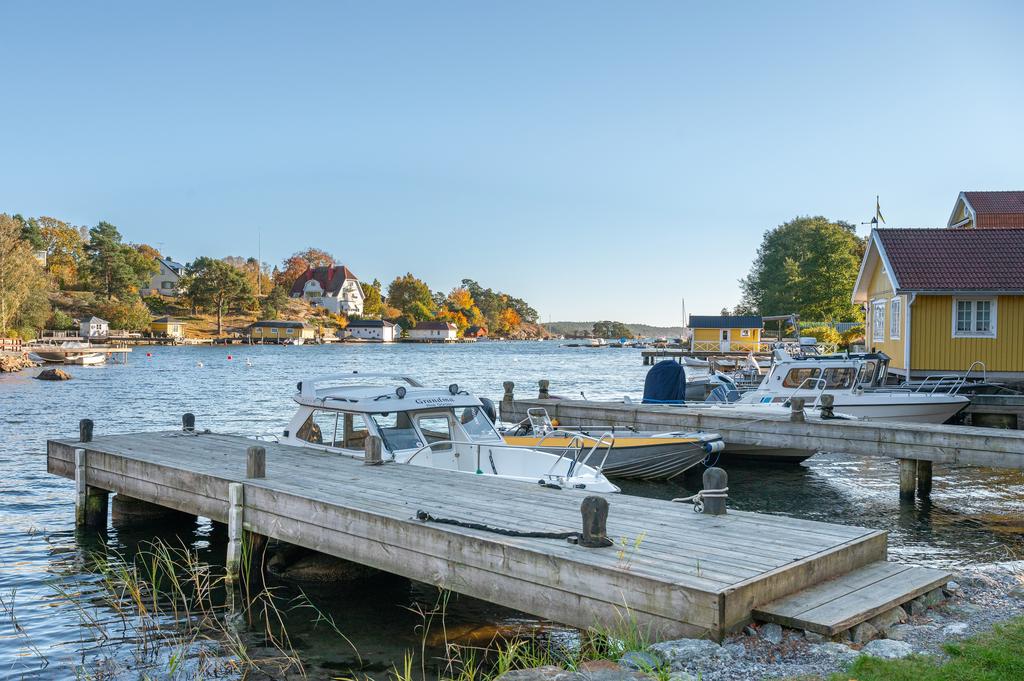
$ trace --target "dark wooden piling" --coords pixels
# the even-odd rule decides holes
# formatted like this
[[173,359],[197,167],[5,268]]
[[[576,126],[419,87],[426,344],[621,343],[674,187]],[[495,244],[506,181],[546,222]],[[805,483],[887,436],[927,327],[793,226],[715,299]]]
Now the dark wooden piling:
[[581,504],[582,531],[578,544],[588,548],[595,548],[611,546],[613,542],[607,537],[607,521],[609,504],[606,498],[597,496],[587,496]]
[[546,379],[542,379],[538,381],[539,392],[538,390],[538,399],[550,399],[550,394],[549,389],[550,381]]
[[899,496],[901,500],[908,501],[913,501],[915,497],[915,493],[918,462],[912,459],[899,459]]
[[364,444],[364,464],[369,465],[379,465],[383,463],[382,454],[382,442],[379,436],[370,435],[366,437]]
[[917,482],[917,495],[921,498],[929,498],[932,490],[932,462],[918,459],[916,468]]
[[717,467],[710,467],[704,471],[702,480],[703,484],[703,491],[713,496],[702,496],[704,514],[713,515],[725,515],[727,496],[718,495],[727,495],[728,485],[728,475],[724,469]]
[[261,446],[252,446],[247,449],[247,468],[246,477],[251,479],[254,478],[258,479],[266,477],[266,449]]
[[804,398],[798,397],[792,397],[790,400],[791,413],[790,414],[790,421],[795,422],[805,422],[804,406],[805,402]]
[[185,413],[182,417],[182,429],[186,432],[195,432],[195,415],[191,413]]
[[[108,519],[109,491],[89,485],[87,478],[87,452],[85,448],[75,450],[76,511],[76,526],[97,529],[106,529]],[[81,419],[80,424],[79,440],[82,444],[93,442],[94,422],[90,419]]]

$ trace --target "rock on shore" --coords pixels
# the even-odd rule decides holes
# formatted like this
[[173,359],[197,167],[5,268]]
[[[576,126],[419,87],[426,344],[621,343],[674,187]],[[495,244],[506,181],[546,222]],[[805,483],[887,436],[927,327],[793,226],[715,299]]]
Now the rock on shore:
[[14,372],[33,367],[38,366],[37,364],[25,356],[10,354],[0,354],[0,372]]
[[71,380],[72,375],[60,369],[54,368],[52,369],[46,369],[39,373],[35,378],[39,380],[60,381]]

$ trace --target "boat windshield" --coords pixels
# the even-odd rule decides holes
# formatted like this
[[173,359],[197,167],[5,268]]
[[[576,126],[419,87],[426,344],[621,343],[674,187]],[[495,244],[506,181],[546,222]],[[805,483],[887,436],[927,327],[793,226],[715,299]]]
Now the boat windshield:
[[390,452],[419,448],[422,444],[419,435],[413,426],[408,412],[373,413],[368,417],[374,422],[385,446]]
[[500,441],[500,437],[489,419],[480,407],[474,406],[458,407],[454,409],[455,416],[470,439],[474,441],[487,440]]

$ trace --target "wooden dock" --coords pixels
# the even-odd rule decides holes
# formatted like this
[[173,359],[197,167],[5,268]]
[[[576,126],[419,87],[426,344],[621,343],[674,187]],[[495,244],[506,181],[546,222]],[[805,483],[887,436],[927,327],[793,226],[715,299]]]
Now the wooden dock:
[[[368,465],[343,456],[233,436],[182,431],[91,437],[91,425],[81,438],[48,441],[47,471],[76,480],[80,524],[105,525],[108,491],[227,524],[233,541],[244,531],[301,546],[578,627],[616,626],[633,619],[654,639],[686,636],[719,638],[754,618],[756,609],[864,568],[886,564],[886,533],[870,529],[734,511],[724,515],[696,514],[690,505],[623,495],[609,495],[608,535],[618,545],[604,548],[585,548],[562,540],[507,536],[477,529],[419,521],[417,512],[523,531],[566,532],[580,529],[584,490],[554,489],[398,464]],[[902,601],[945,581],[947,574],[914,567]],[[862,613],[846,620],[857,624],[894,597],[888,590],[877,598],[861,593]],[[247,447],[265,445],[265,474],[258,478],[263,466],[249,466]]]
[[[1024,470],[1024,431],[969,426],[832,419],[823,419],[803,411],[799,416],[767,415],[752,418],[749,412],[731,413],[726,409],[592,401],[548,399],[513,399],[511,383],[506,383],[506,392],[501,404],[501,417],[505,422],[512,423],[525,419],[529,408],[542,407],[563,426],[624,427],[650,431],[699,430],[719,433],[726,443],[726,455],[731,445],[748,450],[752,447],[801,450],[811,453],[822,451],[893,458],[900,461],[900,496],[905,499],[930,496],[932,481],[932,463],[956,464]],[[547,381],[541,381],[543,394],[547,387]]]

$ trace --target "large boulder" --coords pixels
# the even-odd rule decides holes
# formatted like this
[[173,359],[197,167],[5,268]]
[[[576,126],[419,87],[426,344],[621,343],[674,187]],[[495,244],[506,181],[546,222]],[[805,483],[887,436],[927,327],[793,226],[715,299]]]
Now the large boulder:
[[73,377],[62,369],[56,368],[46,369],[39,373],[35,378],[39,380],[60,381],[70,380]]

